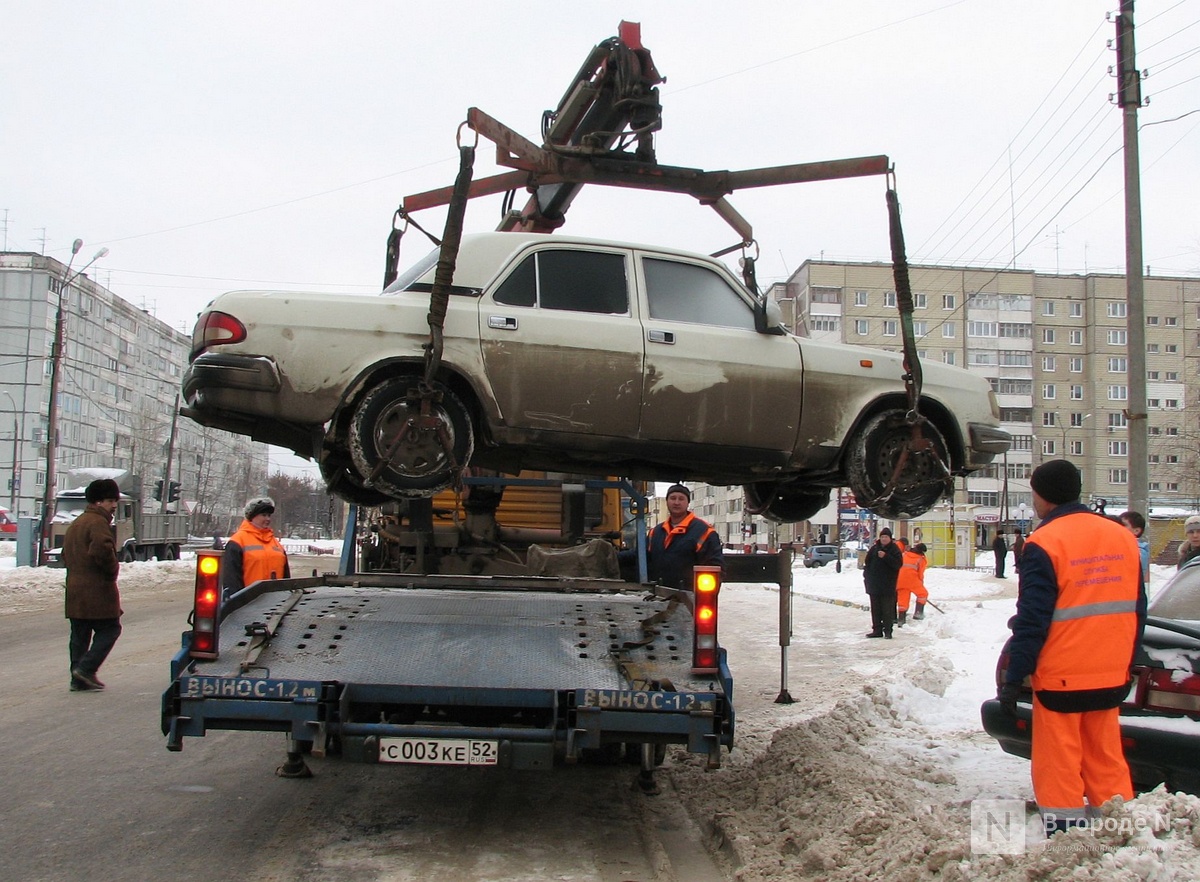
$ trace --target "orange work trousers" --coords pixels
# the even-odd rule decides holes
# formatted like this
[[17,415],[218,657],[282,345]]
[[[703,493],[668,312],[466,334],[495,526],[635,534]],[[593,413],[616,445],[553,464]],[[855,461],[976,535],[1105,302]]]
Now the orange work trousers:
[[1134,798],[1129,768],[1122,750],[1118,708],[1065,714],[1045,709],[1035,694],[1033,703],[1031,776],[1035,798],[1043,817],[1054,815],[1058,820],[1075,821],[1086,818],[1088,808],[1094,810],[1118,794],[1127,800]]
[[915,595],[917,602],[923,605],[927,600],[929,595],[927,589],[923,585],[919,584],[914,587],[897,585],[897,606],[900,611],[908,611],[910,600],[910,596]]

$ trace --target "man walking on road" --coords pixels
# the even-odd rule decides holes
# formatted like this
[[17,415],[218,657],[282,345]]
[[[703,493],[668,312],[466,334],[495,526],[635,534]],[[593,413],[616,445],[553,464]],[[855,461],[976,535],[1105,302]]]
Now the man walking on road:
[[1052,460],[1035,469],[1031,477],[1034,509],[1041,522],[1025,543],[1020,566],[1017,612],[1011,623],[1010,659],[998,697],[1005,711],[1015,716],[1020,684],[1031,675],[1033,691],[1031,776],[1035,795],[1047,834],[1086,824],[1112,796],[1133,797],[1130,774],[1122,748],[1118,709],[1127,692],[1132,662],[1145,621],[1146,600],[1136,539],[1128,529],[1106,517],[1098,516],[1079,501],[1081,481],[1078,469],[1066,460]]
[[865,589],[870,599],[872,629],[865,637],[892,639],[896,613],[897,591],[897,580],[903,561],[900,547],[892,540],[892,531],[885,527],[880,531],[878,539],[867,552],[863,570]]
[[1005,565],[1008,548],[1007,543],[1002,533],[998,529],[992,546],[995,560],[995,576],[998,578],[1005,578]]
[[112,524],[120,493],[117,483],[109,478],[90,482],[85,491],[86,508],[69,526],[64,536],[62,558],[66,567],[66,617],[71,621],[70,649],[71,691],[97,691],[106,688],[97,677],[98,670],[110,653],[122,630],[120,601],[117,580],[119,569]]

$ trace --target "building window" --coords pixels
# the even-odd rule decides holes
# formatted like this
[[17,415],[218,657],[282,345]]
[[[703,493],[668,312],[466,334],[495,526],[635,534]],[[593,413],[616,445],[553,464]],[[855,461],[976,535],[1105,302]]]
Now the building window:
[[1079,373],[1083,372],[1084,361],[1082,357],[1071,357],[1069,360],[1069,371],[1072,373]]
[[1073,318],[1081,318],[1083,315],[1083,304],[1078,302],[1070,303],[1069,315]]
[[1032,336],[1032,327],[1029,323],[1007,322],[1001,322],[998,329],[1000,337],[1020,339],[1030,339]]
[[1146,316],[1146,324],[1149,326],[1156,326],[1159,324],[1159,320],[1157,316]]
[[1055,301],[1050,300],[1042,301],[1042,316],[1055,316]]
[[1147,371],[1147,379],[1153,381],[1160,380],[1160,372],[1156,370]]
[[1128,455],[1128,441],[1109,440],[1108,445],[1108,454],[1111,456],[1120,456],[1124,457]]
[[1014,350],[1000,350],[998,364],[1006,366],[1025,366],[1032,367],[1032,353],[1024,351]]
[[1161,484],[1158,482],[1149,482],[1149,489],[1152,491],[1157,491],[1161,490]]
[[1167,492],[1179,492],[1179,486],[1178,482],[1167,482]]
[[953,294],[942,294],[942,306],[943,310],[954,310],[956,307],[956,296]]
[[943,338],[954,338],[956,335],[956,322],[945,322],[942,326],[942,334]]
[[1128,480],[1128,470],[1124,468],[1115,468],[1109,470],[1109,483],[1117,485],[1127,484]]
[[1124,330],[1109,329],[1107,333],[1107,341],[1109,345],[1119,346],[1123,346],[1127,345],[1127,332]]
[[1164,325],[1168,327],[1177,327],[1177,317],[1169,316],[1164,318]]
[[1179,456],[1175,454],[1168,454],[1165,461],[1169,464],[1179,464]]
[[915,336],[922,337],[928,333],[928,321],[913,321],[913,331]]
[[1083,334],[1082,330],[1071,330],[1069,333],[1069,344],[1075,346],[1083,345]]
[[980,350],[972,349],[968,351],[968,363],[974,365],[993,365],[997,363],[996,354],[993,350]]
[[974,321],[968,321],[967,326],[967,333],[968,337],[998,337],[998,325],[996,322]]
[[1056,398],[1056,385],[1051,383],[1051,384],[1043,384],[1042,395],[1043,399],[1052,400]]
[[1054,412],[1044,412],[1042,416],[1042,423],[1043,427],[1051,428],[1055,428],[1059,425],[1057,417]]
[[1127,359],[1124,357],[1110,357],[1108,360],[1108,371],[1111,373],[1127,373]]
[[1155,343],[1146,343],[1146,349],[1147,353],[1154,354],[1159,352],[1159,344]]
[[914,293],[914,309],[927,309],[927,294],[923,292]]
[[1009,479],[1028,480],[1031,475],[1032,467],[1032,463],[1009,463],[1007,467],[1007,476]]
[[883,320],[883,336],[897,336],[898,322],[893,319]]
[[944,364],[955,365],[956,363],[956,353],[952,350],[946,350],[942,352]]
[[1127,400],[1128,396],[1127,386],[1123,385],[1108,385],[1108,400],[1119,401]]
[[1160,456],[1157,454],[1148,454],[1148,462],[1151,464],[1158,464],[1160,461]]
[[1160,407],[1160,399],[1156,398],[1147,398],[1147,407],[1156,409]]
[[993,507],[998,507],[1000,500],[998,491],[968,491],[968,504],[973,505]]
[[1165,344],[1164,349],[1165,353],[1173,354],[1178,352],[1178,344]]
[[1042,441],[1041,446],[1041,452],[1044,457],[1052,457],[1057,455],[1057,453],[1055,441],[1047,439]]
[[1179,409],[1179,399],[1171,399],[1167,398],[1169,399],[1165,399],[1165,405],[1166,409],[1175,410]]
[[863,336],[869,334],[869,321],[864,319],[859,319],[854,322],[855,331],[856,335]]
[[1166,380],[1169,382],[1177,382],[1179,378],[1179,371],[1166,371]]
[[1032,380],[1015,378],[1000,378],[991,381],[994,389],[999,394],[1022,395],[1032,395]]
[[1074,384],[1070,386],[1070,396],[1071,400],[1079,401],[1083,399],[1083,385]]
[[860,307],[864,307],[868,305],[868,292],[860,290],[855,292],[855,298],[854,305]]
[[1179,428],[1176,426],[1168,426],[1165,430],[1165,435],[1174,437],[1179,435]]
[[1042,342],[1045,343],[1051,344],[1055,343],[1056,334],[1055,333],[1055,329],[1051,328],[1044,328],[1042,331]]
[[1042,357],[1042,370],[1046,372],[1052,372],[1056,370],[1056,360],[1055,356],[1050,355]]
[[1012,423],[1032,423],[1032,408],[1002,407],[1000,411],[1000,421]]
[[885,291],[883,297],[883,303],[884,307],[896,308],[896,293],[893,291]]
[[1122,301],[1110,301],[1107,305],[1107,316],[1111,318],[1123,318],[1127,317],[1127,304]]
[[841,300],[841,291],[839,288],[823,287],[814,287],[812,291],[811,302],[815,303],[836,304],[840,304]]
[[1127,426],[1127,419],[1124,412],[1108,413],[1108,427],[1110,431],[1119,428],[1123,428]]
[[813,316],[811,323],[811,327],[813,331],[828,332],[835,332],[840,330],[840,322],[837,317],[827,316]]

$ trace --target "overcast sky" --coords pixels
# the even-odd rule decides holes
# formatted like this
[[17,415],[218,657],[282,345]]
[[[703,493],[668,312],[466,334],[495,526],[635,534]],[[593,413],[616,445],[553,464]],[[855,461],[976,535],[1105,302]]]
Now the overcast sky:
[[[0,213],[4,248],[68,258],[71,240],[85,240],[79,261],[108,246],[92,275],[117,294],[187,331],[212,296],[240,286],[370,293],[381,287],[385,243],[394,210],[405,195],[452,183],[457,167],[455,135],[468,107],[477,106],[537,142],[542,112],[555,106],[593,45],[616,33],[619,20],[641,21],[643,41],[663,74],[664,129],[656,138],[660,163],[709,169],[741,169],[885,153],[895,163],[910,261],[1029,267],[1052,272],[1124,272],[1122,113],[1111,102],[1115,0],[892,0],[578,3],[556,2],[272,2],[80,3],[48,0],[6,4],[0,39]],[[1200,5],[1184,0],[1141,0],[1136,9],[1138,63],[1150,103],[1139,112],[1145,261],[1154,273],[1200,275]],[[883,179],[868,178],[743,191],[730,200],[753,225],[760,250],[759,283],[783,279],[808,258],[883,260],[889,257]],[[737,241],[730,228],[688,197],[591,187],[575,199],[566,231],[714,252]],[[468,230],[494,229],[501,199],[489,196],[468,209]],[[421,257],[429,245],[412,232],[402,244],[401,265]],[[480,151],[476,177],[496,171],[486,148]],[[418,220],[440,232],[444,215],[432,210]]]

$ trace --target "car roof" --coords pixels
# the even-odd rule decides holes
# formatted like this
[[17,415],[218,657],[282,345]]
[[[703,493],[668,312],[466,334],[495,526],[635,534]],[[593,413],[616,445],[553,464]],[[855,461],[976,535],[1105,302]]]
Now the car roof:
[[[543,245],[604,247],[646,251],[664,255],[703,261],[729,271],[727,266],[708,255],[677,249],[640,243],[556,234],[506,232],[488,232],[463,235],[456,262],[453,284],[458,287],[482,289],[494,278],[498,270],[505,266],[514,255],[529,248]],[[436,265],[422,274],[418,281],[432,282]]]

